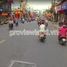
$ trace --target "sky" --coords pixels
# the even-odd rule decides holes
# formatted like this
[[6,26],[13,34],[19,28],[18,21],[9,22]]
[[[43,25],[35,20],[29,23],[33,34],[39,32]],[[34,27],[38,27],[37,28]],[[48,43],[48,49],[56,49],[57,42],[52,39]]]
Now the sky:
[[[50,8],[51,6],[51,0],[27,0],[27,1],[28,6],[29,4],[28,9],[29,7],[35,10],[45,10]],[[15,3],[12,8],[16,7],[15,8],[21,7],[20,6],[20,4],[19,3]]]
[[20,3],[16,2],[14,4],[13,3],[11,8],[14,9],[20,8]]
[[28,0],[28,3],[30,7],[36,10],[41,10],[45,9],[45,10],[50,8],[51,6],[51,0]]

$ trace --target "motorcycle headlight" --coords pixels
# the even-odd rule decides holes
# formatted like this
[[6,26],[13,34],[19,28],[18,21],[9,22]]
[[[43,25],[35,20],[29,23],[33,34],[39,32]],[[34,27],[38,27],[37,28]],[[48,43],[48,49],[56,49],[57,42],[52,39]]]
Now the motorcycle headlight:
[[66,39],[63,39],[61,40],[66,41]]

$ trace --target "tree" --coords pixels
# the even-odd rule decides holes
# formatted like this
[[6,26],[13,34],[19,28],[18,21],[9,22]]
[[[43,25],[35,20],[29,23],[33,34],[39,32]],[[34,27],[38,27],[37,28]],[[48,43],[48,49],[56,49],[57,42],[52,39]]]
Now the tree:
[[8,1],[6,0],[0,0],[1,3],[6,3]]

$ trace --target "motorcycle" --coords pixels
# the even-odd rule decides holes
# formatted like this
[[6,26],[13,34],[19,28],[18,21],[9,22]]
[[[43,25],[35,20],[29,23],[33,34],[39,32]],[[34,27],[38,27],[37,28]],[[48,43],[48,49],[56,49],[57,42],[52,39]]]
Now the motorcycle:
[[59,30],[58,38],[60,46],[61,45],[66,45],[67,41],[67,28],[65,24],[64,26],[60,27]]
[[66,45],[67,41],[67,39],[64,37],[61,38],[57,40],[59,40],[59,44],[62,45]]
[[46,38],[46,36],[44,32],[40,32],[39,35],[39,40],[42,42],[44,42]]
[[12,30],[13,28],[13,24],[11,24],[13,23],[9,24],[9,30]]

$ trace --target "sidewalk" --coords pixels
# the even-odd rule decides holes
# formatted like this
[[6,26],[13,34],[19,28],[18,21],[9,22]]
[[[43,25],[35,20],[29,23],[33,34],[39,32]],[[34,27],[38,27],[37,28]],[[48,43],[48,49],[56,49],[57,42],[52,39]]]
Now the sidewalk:
[[0,18],[0,25],[7,24],[8,23],[7,18]]

